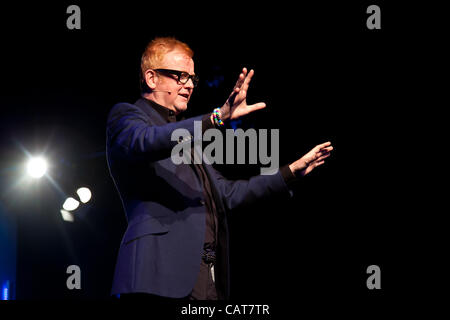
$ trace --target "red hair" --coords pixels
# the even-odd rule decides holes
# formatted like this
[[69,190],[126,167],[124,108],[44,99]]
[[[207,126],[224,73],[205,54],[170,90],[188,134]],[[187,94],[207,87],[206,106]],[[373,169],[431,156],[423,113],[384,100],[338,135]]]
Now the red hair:
[[180,41],[173,37],[157,37],[150,42],[147,46],[142,55],[141,60],[141,72],[140,76],[141,80],[141,91],[147,91],[148,89],[145,79],[145,72],[150,69],[155,69],[161,67],[162,62],[166,54],[175,50],[181,51],[185,53],[192,58],[194,53],[192,49],[184,42]]

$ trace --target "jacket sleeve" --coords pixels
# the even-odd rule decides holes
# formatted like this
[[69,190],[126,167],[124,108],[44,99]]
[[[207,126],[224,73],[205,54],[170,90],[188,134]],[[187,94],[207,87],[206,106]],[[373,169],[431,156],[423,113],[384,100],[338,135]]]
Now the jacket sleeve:
[[172,132],[177,129],[186,129],[190,135],[194,135],[194,121],[198,121],[202,122],[202,131],[206,130],[205,124],[211,126],[211,121],[205,121],[208,115],[199,116],[181,121],[158,126],[152,125],[147,121],[148,117],[144,112],[134,105],[127,103],[119,103],[112,108],[107,119],[107,141],[108,153],[115,158],[133,162],[142,160],[155,161],[170,157],[172,148],[179,142],[171,140]]
[[290,191],[280,171],[272,175],[262,175],[254,176],[247,180],[229,180],[224,177],[216,170],[212,168],[211,174],[216,182],[216,186],[226,210],[232,210],[238,207],[245,206],[256,202],[260,200],[266,199],[272,196],[283,195],[290,196]]

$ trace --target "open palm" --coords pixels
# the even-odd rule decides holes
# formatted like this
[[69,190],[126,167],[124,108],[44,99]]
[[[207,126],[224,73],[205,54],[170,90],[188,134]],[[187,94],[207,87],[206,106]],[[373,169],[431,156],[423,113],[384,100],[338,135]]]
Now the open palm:
[[239,77],[233,90],[224,106],[221,108],[222,118],[228,119],[236,119],[246,115],[252,112],[266,107],[266,104],[262,102],[250,105],[248,105],[246,101],[249,84],[254,74],[254,70],[250,70],[248,73],[246,68],[243,68],[242,72]]

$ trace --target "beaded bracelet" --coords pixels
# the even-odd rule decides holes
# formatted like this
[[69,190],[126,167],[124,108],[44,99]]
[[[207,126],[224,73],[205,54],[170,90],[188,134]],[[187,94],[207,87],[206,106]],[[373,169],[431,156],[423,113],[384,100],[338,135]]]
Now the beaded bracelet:
[[224,122],[222,121],[219,111],[221,110],[218,108],[216,108],[214,109],[212,114],[213,118],[214,121],[217,126],[223,126],[224,124]]

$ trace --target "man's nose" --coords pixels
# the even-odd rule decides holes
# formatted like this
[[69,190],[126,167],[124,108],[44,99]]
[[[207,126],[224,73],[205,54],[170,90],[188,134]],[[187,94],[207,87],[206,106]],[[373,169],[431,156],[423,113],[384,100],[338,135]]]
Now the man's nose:
[[193,89],[194,88],[194,84],[192,78],[189,78],[185,85],[186,89],[187,88]]

